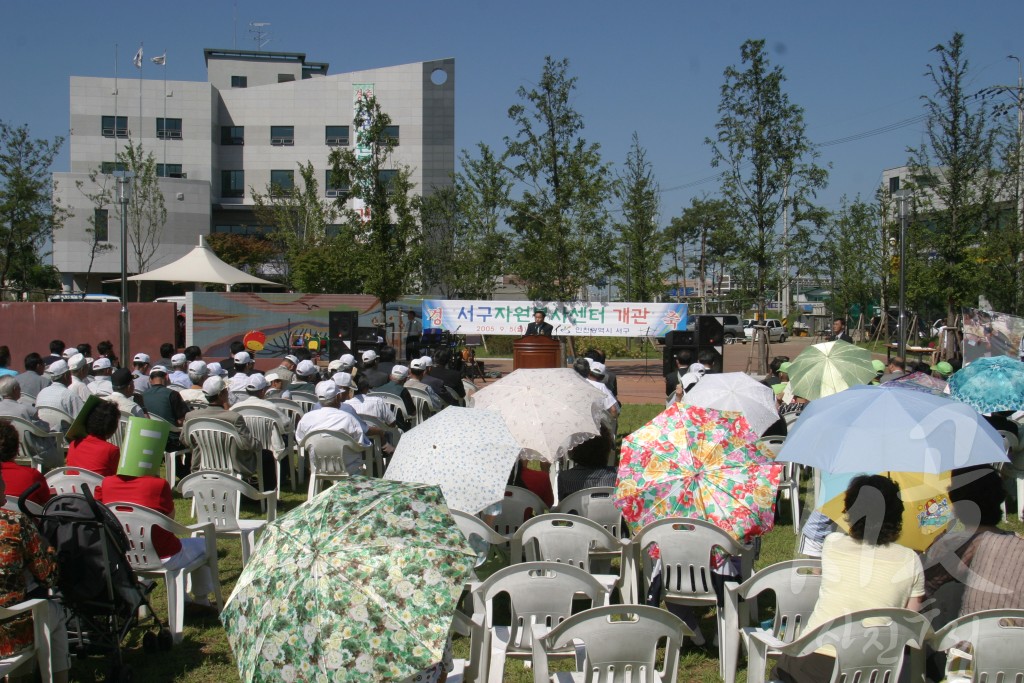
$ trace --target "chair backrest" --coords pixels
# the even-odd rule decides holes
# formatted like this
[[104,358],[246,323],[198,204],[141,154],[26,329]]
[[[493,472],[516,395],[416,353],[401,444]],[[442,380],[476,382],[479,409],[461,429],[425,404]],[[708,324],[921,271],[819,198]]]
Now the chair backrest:
[[285,415],[291,420],[294,427],[302,417],[304,413],[302,406],[294,400],[277,397],[272,397],[263,399],[275,405],[275,408]]
[[430,398],[425,391],[415,388],[406,387],[412,398],[416,413],[415,419],[416,424],[420,424],[434,414]]
[[110,437],[109,442],[120,449],[123,444],[124,439],[128,431],[128,421],[132,415],[124,411],[120,411],[120,414],[117,431]]
[[393,419],[397,419],[399,414],[403,420],[408,420],[409,417],[406,406],[402,398],[386,392],[369,392],[369,395],[381,399],[389,407]]
[[785,441],[785,437],[781,436],[773,435],[759,438],[756,443],[765,445],[773,454],[777,454],[779,450]]
[[1014,452],[1018,450],[1019,446],[1019,439],[1017,434],[1004,430],[996,430],[1002,436],[1006,453],[1008,457],[1011,457]]
[[160,527],[177,535],[189,534],[190,530],[172,519],[155,510],[134,503],[110,502],[104,504],[116,516],[125,532],[129,542],[129,547],[126,556],[133,569],[142,571],[161,570],[163,563],[154,546],[152,532],[155,527]]
[[531,491],[523,488],[510,485],[506,487],[501,512],[493,522],[494,528],[498,533],[508,537],[512,537],[522,524],[529,518],[543,513],[547,508],[542,499]]
[[349,433],[331,430],[315,430],[305,435],[299,448],[308,455],[311,469],[313,473],[332,475],[361,474],[364,466],[364,455],[369,448],[361,446]]
[[517,649],[529,649],[532,639],[532,624],[556,625],[570,616],[575,596],[581,593],[590,599],[593,607],[607,603],[607,589],[595,578],[583,570],[570,565],[550,562],[529,562],[514,565],[499,570],[483,581],[474,591],[474,602],[484,606],[485,620],[484,626],[488,629],[493,626],[494,612],[493,598],[501,594],[507,594],[510,600],[511,618],[511,632],[509,643]]
[[[509,539],[499,534],[478,517],[467,512],[451,509],[450,512],[457,525],[466,538],[469,544],[477,554],[476,567],[480,566],[487,560],[492,546],[504,547]],[[476,579],[475,572],[472,578]]]
[[200,471],[188,475],[180,481],[178,487],[183,497],[194,499],[194,513],[199,524],[212,523],[218,532],[231,532],[239,530],[239,507],[241,495],[254,500],[259,493],[246,482],[221,472],[209,471]]
[[801,414],[797,412],[789,412],[782,416],[787,426],[787,430],[790,430]]
[[[573,615],[553,628],[548,634],[534,642],[534,667],[547,667],[538,661],[538,651],[548,652],[563,649],[579,639],[586,646],[582,680],[586,683],[671,683],[677,679],[679,653],[685,636],[692,636],[693,632],[675,615],[656,607],[635,605],[615,605],[595,607]],[[657,666],[658,650],[665,638],[665,656],[660,671]],[[538,670],[540,679],[546,673]]]
[[473,394],[478,390],[477,386],[472,382],[466,378],[462,378],[462,382],[465,392],[467,398]]
[[40,419],[51,425],[57,425],[62,427],[61,431],[66,430],[74,420],[74,416],[72,416],[60,408],[49,406],[42,406],[37,409],[37,413]]
[[585,518],[575,515],[548,513],[529,519],[518,529],[512,540],[511,551],[511,562],[516,563],[522,561],[524,553],[526,561],[549,561],[570,564],[590,572],[590,555],[592,551],[612,551],[621,549],[621,543],[600,525]]
[[274,412],[258,406],[231,409],[242,415],[243,419],[251,434],[254,441],[264,450],[273,450],[274,433],[278,432],[279,438],[284,439],[280,432],[280,426],[278,420],[280,416],[271,414]]
[[[5,510],[13,512],[20,512],[20,508],[18,506],[18,496],[6,495],[1,507]],[[36,503],[30,500],[26,500],[25,503],[29,512],[34,515],[42,515],[42,507]]]
[[[741,584],[727,584],[727,590],[734,592],[745,601],[770,591],[775,597],[775,607],[772,633],[776,638],[785,642],[791,642],[800,636],[817,602],[822,578],[820,559],[795,559],[774,564],[759,571]],[[741,617],[739,627],[746,626],[749,620]],[[740,607],[743,611],[750,603],[741,601]]]
[[33,462],[38,453],[35,443],[33,439],[25,439],[26,435],[30,435],[39,439],[55,438],[56,434],[48,431],[25,419],[13,416],[3,418],[13,425],[19,436],[19,449],[21,458]]
[[200,458],[200,469],[218,471],[232,474],[239,471],[234,460],[239,450],[239,435],[234,426],[225,421],[212,418],[196,418],[186,422],[183,432],[193,452],[193,458]]
[[45,476],[48,485],[55,491],[56,495],[71,494],[82,494],[82,484],[87,484],[92,491],[102,483],[103,477],[97,473],[85,469],[73,467],[60,467],[48,471]]
[[706,599],[715,598],[715,591],[712,583],[710,561],[713,548],[717,546],[730,555],[739,555],[744,549],[737,541],[713,524],[702,520],[683,518],[668,518],[646,525],[634,538],[634,547],[639,554],[653,543],[657,543],[660,551],[663,585],[666,595],[679,598],[695,598]]
[[827,622],[803,634],[786,648],[785,652],[796,657],[805,656],[826,645],[830,645],[835,649],[837,662],[832,681],[899,681],[904,658],[904,649],[908,646],[920,652],[932,630],[926,616],[910,610],[893,608],[882,608],[854,612]]
[[614,505],[614,487],[592,487],[577,491],[562,499],[552,508],[553,512],[578,515],[598,523],[614,537],[621,538],[629,534],[623,531],[621,510]]
[[309,392],[297,391],[290,392],[292,401],[298,404],[303,413],[306,413],[313,409],[317,404],[318,400],[315,394]]
[[950,622],[933,636],[930,643],[935,650],[944,651],[961,642],[970,642],[973,650],[971,663],[972,681],[1018,683],[1024,679],[1024,630],[1024,610],[996,609],[969,614]]

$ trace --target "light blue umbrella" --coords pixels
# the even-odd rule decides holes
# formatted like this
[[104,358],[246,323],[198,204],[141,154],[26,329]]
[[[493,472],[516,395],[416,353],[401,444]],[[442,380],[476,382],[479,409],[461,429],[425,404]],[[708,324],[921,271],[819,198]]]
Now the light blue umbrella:
[[816,467],[825,472],[880,472],[893,471],[938,473],[966,466],[1007,461],[1002,438],[975,410],[966,405],[928,394],[883,386],[855,386],[845,391],[810,402],[786,438],[777,459]]
[[949,383],[951,396],[956,400],[971,406],[981,413],[987,413],[1003,411],[1014,411],[1024,409],[1024,362],[1005,356],[979,358],[950,376]]

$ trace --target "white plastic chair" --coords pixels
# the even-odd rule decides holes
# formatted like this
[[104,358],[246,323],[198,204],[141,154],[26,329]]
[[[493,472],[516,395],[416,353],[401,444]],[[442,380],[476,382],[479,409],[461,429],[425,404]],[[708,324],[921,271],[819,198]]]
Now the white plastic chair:
[[621,510],[614,505],[614,487],[606,486],[604,487],[593,487],[576,491],[558,502],[550,511],[567,514],[575,514],[596,522],[606,529],[611,535],[617,538],[628,538],[628,531],[623,530]]
[[600,551],[621,554],[629,544],[628,540],[617,539],[596,522],[575,515],[548,513],[528,519],[516,532],[511,541],[511,562],[515,564],[524,561],[550,561],[569,564],[582,569],[595,577],[610,591],[622,585],[621,562],[619,575],[597,570],[592,564],[593,552]]
[[[210,523],[185,526],[155,510],[134,503],[110,502],[105,505],[111,510],[121,523],[126,533],[130,546],[126,556],[133,569],[140,575],[162,578],[166,584],[168,604],[168,622],[174,644],[183,639],[184,605],[186,592],[186,577],[193,571],[205,565],[209,568],[214,588],[216,606],[219,612],[223,605],[218,570],[215,526]],[[155,549],[151,532],[155,526],[179,536],[200,534],[206,543],[206,553],[181,569],[166,569]]]
[[[253,438],[262,450],[270,451],[274,456],[276,491],[280,493],[281,471],[281,461],[288,456],[295,447],[286,445],[288,433],[282,432],[281,425],[286,419],[284,415],[276,410],[254,405],[236,407],[231,409],[241,415]],[[297,474],[293,468],[291,475],[294,491]],[[261,488],[265,488],[261,479],[260,484]]]
[[307,495],[309,500],[319,492],[322,483],[346,478],[353,474],[363,474],[367,454],[372,454],[372,446],[366,448],[360,444],[348,433],[330,430],[316,430],[305,435],[299,446],[303,459],[309,463],[310,474]]
[[496,518],[493,523],[493,528],[501,535],[511,538],[528,518],[542,514],[547,511],[547,506],[539,496],[524,488],[509,485],[506,487],[500,514]]
[[373,452],[371,461],[366,463],[366,475],[378,478],[383,477],[387,464],[383,449],[386,442],[397,446],[398,436],[402,431],[390,426],[379,419],[370,416],[360,415],[360,419],[366,424],[367,428],[377,428],[383,431],[385,435],[375,434],[366,434],[373,445]]
[[946,651],[964,642],[971,643],[971,651],[967,657],[960,657],[968,662],[972,682],[1018,682],[1024,679],[1024,610],[1014,609],[996,609],[983,611],[963,616],[949,623],[930,638],[929,643],[935,651]]
[[924,645],[931,632],[930,624],[924,615],[910,610],[893,608],[884,608],[859,611],[834,619],[806,632],[790,643],[785,643],[765,633],[751,632],[747,674],[747,683],[764,683],[769,650],[796,657],[805,656],[828,644],[836,650],[836,664],[831,681],[898,681],[904,662],[904,649],[910,647],[911,681],[922,681],[924,672]]
[[[779,493],[783,499],[788,499],[790,504],[791,516],[794,534],[799,536],[801,526],[800,507],[800,492],[799,488],[802,469],[798,463],[785,462],[783,471],[778,488]],[[759,439],[758,443],[766,446],[773,454],[777,455],[785,440],[783,436],[767,436]]]
[[[178,485],[183,498],[192,498],[194,502],[194,513],[199,524],[213,524],[217,536],[238,536],[241,544],[242,567],[247,564],[256,536],[268,523],[276,518],[278,494],[275,490],[261,492],[257,491],[247,483],[220,472],[200,471],[184,477]],[[248,499],[267,503],[267,519],[241,519],[239,514],[242,495]]]
[[51,460],[52,456],[48,458],[49,451],[37,448],[38,442],[30,443],[35,439],[27,439],[25,435],[30,435],[36,439],[54,439],[55,447],[63,450],[60,446],[64,436],[58,432],[50,432],[27,420],[15,416],[3,417],[12,424],[19,435],[19,454],[18,463],[33,467],[41,472],[47,460]]
[[[293,434],[296,427],[304,414],[302,407],[295,401],[278,397],[264,399],[275,405],[276,409],[288,418],[291,423],[291,434]],[[293,491],[297,491],[301,485],[305,483],[305,468],[300,456],[297,444],[293,444],[289,454],[289,467],[291,474]]]
[[299,391],[290,391],[291,401],[297,403],[304,414],[313,409],[318,403],[318,399],[314,393]]
[[429,395],[424,391],[419,389],[406,387],[412,398],[415,411],[415,417],[413,421],[415,425],[421,424],[432,416],[434,412]]
[[169,485],[173,489],[176,485],[176,470],[179,463],[184,467],[183,455],[184,456],[191,452],[186,443],[181,440],[181,436],[182,428],[154,413],[150,413],[148,418],[156,421],[167,424],[171,435],[177,435],[181,446],[178,450],[169,451],[165,451],[165,457],[164,461],[165,475]]
[[[1004,463],[1000,468],[1003,478],[1014,479],[1016,490],[1018,521],[1024,521],[1024,457],[1019,450],[1019,440],[1017,434],[1004,430],[997,430],[1002,437],[1009,463]],[[1004,523],[1007,519],[1006,510],[1006,502],[1002,506]]]
[[69,494],[82,494],[82,484],[87,484],[92,491],[102,483],[103,477],[97,473],[86,469],[75,467],[61,467],[48,471],[45,475],[47,483],[56,495]]
[[[495,531],[481,519],[467,512],[451,509],[450,512],[457,525],[466,538],[468,543],[478,552],[477,567],[484,562],[492,548],[502,549],[508,544],[509,539]],[[475,568],[469,580],[476,581]],[[483,548],[486,543],[487,549]]]
[[[48,423],[53,431],[58,432],[62,434],[67,431],[74,419],[74,417],[63,410],[59,408],[50,406],[37,407],[37,414],[42,421]],[[55,429],[53,425],[59,425]]]
[[[821,581],[821,559],[798,559],[778,563],[762,569],[741,584],[726,583],[723,613],[723,625],[719,643],[720,674],[726,683],[733,683],[736,678],[740,645],[746,646],[751,632],[766,633],[787,644],[799,637],[817,602]],[[757,597],[771,591],[775,599],[774,621],[771,630],[762,629],[757,622]]]
[[[245,476],[236,461],[241,449],[239,433],[231,423],[213,418],[196,418],[185,422],[183,429],[183,435],[191,447],[194,459],[199,458],[199,470],[209,470],[227,473],[240,479]],[[262,458],[256,458],[258,488],[263,488]]]
[[[545,627],[535,626],[532,648],[533,683],[673,683],[677,680],[679,652],[685,636],[692,636],[693,632],[675,615],[656,607],[631,605],[617,605],[592,608],[571,616],[548,631]],[[548,656],[569,646],[577,647],[577,672],[558,672],[549,677]],[[661,668],[657,666],[658,647],[664,639],[665,653]]]
[[476,392],[479,388],[473,382],[465,378],[461,379],[465,392],[467,398]]
[[132,417],[131,413],[121,410],[119,419],[117,431],[109,438],[109,442],[120,449],[128,432],[128,420]]
[[27,613],[32,616],[34,635],[33,646],[19,651],[5,657],[0,657],[0,680],[33,660],[37,663],[41,680],[45,682],[53,680],[51,669],[51,634],[47,619],[49,608],[45,599],[31,599],[8,607],[0,607],[0,623]]
[[[474,614],[483,614],[484,618],[480,633],[480,660],[478,664],[482,683],[500,683],[503,679],[504,664],[507,657],[529,658],[532,654],[533,625],[553,627],[570,616],[574,598],[581,594],[590,599],[592,606],[602,606],[608,603],[608,592],[598,580],[577,567],[550,562],[529,562],[510,566],[494,573],[473,590]],[[508,594],[511,607],[511,626],[501,626],[494,623],[494,599],[501,594]],[[574,656],[571,648],[565,652],[551,653],[557,656]]]
[[391,411],[392,417],[395,420],[401,419],[411,426],[413,426],[415,415],[410,416],[404,401],[401,397],[385,392],[370,392],[368,395],[381,399],[388,406]]
[[[5,510],[21,513],[18,503],[18,496],[6,495],[2,507]],[[25,503],[28,510],[31,514],[36,515],[42,514],[42,507],[33,501],[27,499]]]

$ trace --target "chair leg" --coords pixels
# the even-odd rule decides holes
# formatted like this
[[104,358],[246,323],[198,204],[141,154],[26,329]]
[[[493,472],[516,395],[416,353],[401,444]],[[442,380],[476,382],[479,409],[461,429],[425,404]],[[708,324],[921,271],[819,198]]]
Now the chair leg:
[[255,531],[240,531],[241,551],[241,565],[244,569],[250,557],[252,543],[255,536]]
[[168,622],[173,642],[178,645],[183,639],[184,603],[186,588],[185,580],[186,574],[182,569],[168,573],[165,579],[168,603]]

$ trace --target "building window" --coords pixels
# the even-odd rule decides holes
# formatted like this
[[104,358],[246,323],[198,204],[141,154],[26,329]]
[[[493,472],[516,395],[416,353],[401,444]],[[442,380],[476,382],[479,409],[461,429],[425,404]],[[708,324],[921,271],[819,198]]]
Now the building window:
[[397,170],[380,170],[378,173],[378,182],[387,190],[397,175]]
[[333,146],[349,146],[349,126],[339,126],[326,126],[325,131],[326,145]]
[[183,173],[181,164],[167,164],[157,163],[157,177],[182,178],[188,177]]
[[244,145],[244,126],[221,126],[221,139],[220,144],[229,146],[234,145]]
[[278,83],[294,82],[296,77],[292,74],[278,74]]
[[294,126],[271,126],[271,132],[270,136],[272,145],[277,146],[290,146],[294,145]]
[[325,233],[326,237],[331,238],[335,238],[340,234],[342,226],[339,224],[329,224],[325,226]]
[[178,140],[182,139],[182,119],[178,118],[156,118],[156,134],[158,139],[167,139]]
[[399,146],[400,131],[400,127],[396,125],[391,125],[389,126],[385,126],[383,132],[383,137],[384,141],[388,141],[395,146]]
[[281,196],[290,193],[294,188],[294,170],[271,170],[270,175],[270,191],[272,196]]
[[889,190],[890,194],[894,194],[895,192],[899,191],[900,187],[900,178],[897,176],[889,178]]
[[348,185],[341,182],[339,173],[339,180],[335,182],[333,170],[327,168],[325,179],[325,196],[331,198],[338,198],[343,201],[347,199],[349,194],[350,189]]
[[213,233],[225,233],[252,236],[263,236],[268,235],[275,229],[270,226],[236,225],[215,225],[212,230]]
[[121,162],[117,162],[105,161],[101,163],[101,173],[105,174],[122,173],[126,171],[125,163]]
[[104,137],[109,137],[126,138],[129,136],[127,116],[104,116],[101,117],[101,132]]
[[231,88],[247,88],[247,76],[231,76]]
[[232,198],[240,198],[244,197],[244,170],[225,170],[221,172],[221,197]]
[[96,242],[106,242],[108,239],[108,219],[109,217],[107,209],[95,209],[93,225],[94,229],[94,237]]

